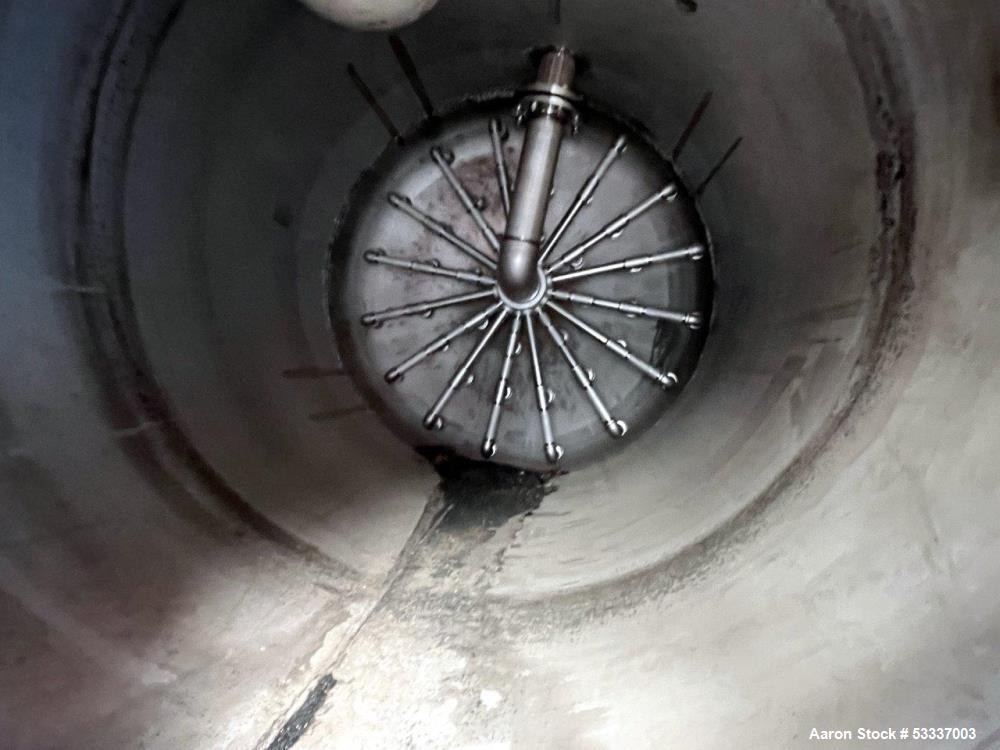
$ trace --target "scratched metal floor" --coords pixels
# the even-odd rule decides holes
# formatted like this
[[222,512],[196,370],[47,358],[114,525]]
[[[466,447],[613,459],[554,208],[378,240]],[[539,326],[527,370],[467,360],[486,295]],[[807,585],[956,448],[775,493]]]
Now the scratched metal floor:
[[[0,1],[0,430],[3,531],[0,537],[0,739],[12,748],[416,747],[421,748],[806,748],[811,727],[974,726],[977,739],[923,747],[994,748],[1000,729],[1000,517],[998,505],[1000,147],[996,85],[1000,16],[992,0],[917,5],[893,0],[636,2],[446,0],[396,39],[347,33],[319,20],[292,0],[32,2]],[[558,41],[586,55],[580,90],[633,125],[675,163],[711,235],[714,277],[711,329],[691,380],[657,420],[625,447],[557,476],[541,476],[409,446],[376,415],[345,372],[330,321],[330,246],[354,185],[395,137],[474,96],[499,97],[532,75],[531,50]]]

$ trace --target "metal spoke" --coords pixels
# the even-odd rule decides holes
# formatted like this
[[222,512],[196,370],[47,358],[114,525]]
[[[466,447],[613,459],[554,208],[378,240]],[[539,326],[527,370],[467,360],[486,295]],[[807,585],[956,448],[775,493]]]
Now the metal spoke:
[[367,313],[362,316],[361,323],[366,326],[378,326],[386,321],[413,315],[423,315],[429,317],[435,311],[445,307],[463,304],[495,296],[492,290],[485,290],[431,300],[387,309],[380,311]]
[[404,374],[436,352],[441,350],[456,338],[479,325],[503,307],[503,303],[496,303],[484,311],[474,316],[447,333],[437,338],[423,347],[398,365],[387,371],[385,375],[386,381],[390,383],[398,381]]
[[699,329],[704,321],[700,312],[681,313],[665,309],[628,302],[606,299],[578,293],[554,290],[550,293],[553,298],[573,303],[617,311],[630,316],[637,316],[665,320],[686,325],[693,330]]
[[548,408],[552,400],[552,392],[545,387],[539,356],[534,326],[531,314],[526,317],[526,327],[530,353],[537,404],[542,429],[546,459],[549,463],[554,464],[560,460],[564,454],[564,450],[555,440]]
[[592,173],[586,180],[567,211],[545,242],[539,262],[544,262],[547,256],[560,240],[582,209],[590,202],[600,183],[616,159],[626,150],[628,139],[624,136],[620,136],[614,143],[597,165]]
[[438,237],[446,241],[458,250],[491,270],[496,270],[496,262],[468,242],[457,235],[450,226],[414,206],[410,198],[397,193],[390,193],[387,198],[391,205],[412,218]]
[[641,256],[637,256],[618,261],[582,269],[551,277],[550,281],[554,284],[565,282],[596,275],[623,271],[638,272],[651,265],[685,259],[697,260],[703,257],[705,253],[704,245],[696,244],[682,249]]
[[493,403],[490,412],[483,444],[480,451],[485,459],[491,459],[497,451],[496,440],[502,412],[503,405],[511,395],[510,374],[514,358],[517,353],[522,321],[522,313],[517,313],[514,318],[498,380]]
[[457,270],[441,266],[436,260],[429,262],[416,261],[387,255],[383,250],[370,250],[365,252],[364,257],[367,262],[379,265],[383,265],[418,273],[446,277],[471,283],[481,286],[494,286],[494,280],[470,271]]
[[549,317],[543,310],[539,309],[537,313],[540,320],[571,369],[581,387],[584,391],[608,432],[614,437],[621,437],[627,432],[627,426],[625,422],[614,418],[609,412],[603,400],[592,384],[592,376],[590,371],[583,368],[567,345],[562,336],[553,324]]
[[613,220],[591,237],[575,246],[565,254],[557,261],[546,269],[550,272],[575,261],[592,248],[607,239],[619,235],[631,223],[662,201],[674,198],[677,194],[677,186],[671,183],[656,192],[635,206]]
[[550,302],[546,305],[585,333],[601,343],[614,353],[647,376],[655,380],[663,387],[671,387],[678,382],[677,376],[671,372],[663,372],[654,367],[644,360],[634,355],[621,343],[611,339],[576,316],[554,303]]
[[495,118],[490,121],[490,135],[494,160],[496,168],[500,196],[505,215],[509,216],[511,203],[511,191],[510,180],[503,152],[503,126],[500,118]]
[[435,403],[425,416],[423,423],[426,429],[440,430],[444,426],[441,414],[449,401],[465,380],[469,371],[489,342],[508,317],[509,311],[503,308],[457,370]]
[[500,247],[499,239],[496,233],[486,220],[479,207],[462,184],[454,170],[449,160],[442,149],[434,146],[431,150],[431,157],[437,165],[445,178],[493,250],[498,252]]

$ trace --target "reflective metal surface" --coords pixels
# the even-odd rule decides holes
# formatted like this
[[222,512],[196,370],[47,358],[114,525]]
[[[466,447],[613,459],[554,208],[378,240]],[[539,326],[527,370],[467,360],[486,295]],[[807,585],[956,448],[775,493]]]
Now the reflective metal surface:
[[[627,126],[592,110],[583,110],[577,133],[563,136],[564,118],[539,112],[523,114],[523,129],[510,118],[525,108],[501,100],[463,108],[437,123],[432,134],[407,136],[405,148],[392,147],[364,179],[333,246],[332,307],[340,347],[352,376],[379,412],[411,445],[443,447],[465,456],[492,459],[524,468],[579,466],[616,448],[616,439],[637,434],[662,415],[689,376],[705,338],[710,311],[711,268],[707,240],[693,204],[670,165]],[[516,175],[507,174],[507,161],[520,163]],[[653,345],[669,329],[668,347]],[[565,66],[554,73],[571,80]],[[528,344],[530,363],[521,356]],[[527,101],[542,95],[529,91]]]

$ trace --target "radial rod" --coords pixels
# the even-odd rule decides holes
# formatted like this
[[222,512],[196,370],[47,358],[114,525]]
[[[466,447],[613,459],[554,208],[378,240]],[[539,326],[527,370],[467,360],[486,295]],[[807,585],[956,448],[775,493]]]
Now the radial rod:
[[574,261],[598,244],[609,238],[620,234],[630,224],[662,201],[671,199],[677,195],[677,186],[671,183],[662,188],[606,225],[594,235],[574,247],[548,268],[550,272]]
[[626,422],[613,418],[603,400],[592,384],[589,372],[581,366],[554,325],[549,317],[543,310],[539,309],[537,313],[541,322],[566,361],[582,389],[583,389],[606,429],[614,437],[622,437],[627,431]]
[[388,266],[413,272],[450,278],[463,281],[481,286],[494,286],[494,281],[490,278],[468,271],[453,269],[441,266],[437,261],[425,262],[396,257],[387,255],[383,250],[367,250],[364,255],[365,261],[378,265]]
[[503,307],[502,303],[496,303],[448,332],[430,342],[398,365],[387,371],[385,375],[386,381],[390,383],[396,382],[408,371],[447,345],[456,338],[476,327]]
[[479,207],[460,181],[451,164],[449,159],[440,147],[432,147],[430,156],[437,165],[448,183],[491,247],[495,251],[499,251],[500,242],[496,233],[486,220]]
[[582,209],[590,202],[600,183],[618,157],[627,149],[627,138],[623,135],[616,139],[608,151],[598,163],[591,175],[586,180],[567,211],[545,242],[540,259],[543,262],[565,233]]
[[425,301],[364,314],[361,319],[362,324],[368,326],[376,326],[386,321],[413,315],[428,315],[441,308],[463,304],[492,297],[495,293],[491,290],[484,290]]
[[628,258],[619,261],[586,268],[551,277],[551,283],[556,284],[596,275],[624,271],[637,272],[648,266],[685,259],[697,260],[704,256],[705,250],[704,245],[696,244],[682,249]]
[[397,193],[389,193],[388,200],[391,205],[409,216],[437,236],[446,241],[458,250],[491,270],[496,270],[496,262],[454,232],[451,227],[413,205],[412,201],[407,197]]
[[502,122],[499,118],[495,118],[490,121],[489,129],[498,182],[499,192],[505,215],[509,217],[511,202],[511,191],[510,180],[503,151],[503,143],[504,131]]
[[517,354],[518,344],[522,322],[522,314],[517,312],[513,321],[498,379],[494,398],[491,408],[483,444],[480,450],[484,458],[489,459],[496,455],[497,446],[496,441],[504,402],[509,398],[511,392],[510,375],[514,358]]
[[506,309],[502,309],[456,371],[435,403],[425,416],[423,423],[426,429],[441,429],[443,425],[442,413],[449,401],[465,380],[470,370],[489,342],[503,324],[509,314]]
[[526,326],[535,390],[537,407],[541,423],[546,460],[551,464],[557,463],[564,454],[564,450],[555,440],[551,420],[548,409],[552,399],[551,391],[546,388],[541,367],[532,315],[526,316]]
[[642,359],[634,355],[623,345],[611,339],[555,303],[549,302],[547,306],[585,333],[601,343],[618,356],[665,388],[674,386],[679,380],[673,372],[662,372]]
[[702,316],[700,312],[681,313],[665,309],[628,302],[606,299],[578,293],[554,290],[550,293],[553,298],[577,304],[612,310],[629,315],[665,320],[685,325],[696,331],[702,324]]

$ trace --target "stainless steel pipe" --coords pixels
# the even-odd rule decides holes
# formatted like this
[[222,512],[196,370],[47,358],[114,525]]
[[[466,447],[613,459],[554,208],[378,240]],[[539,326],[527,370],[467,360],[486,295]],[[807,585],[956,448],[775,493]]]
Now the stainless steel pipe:
[[544,280],[539,264],[544,223],[566,122],[573,116],[570,88],[575,72],[575,63],[571,54],[564,48],[547,53],[542,60],[537,81],[531,88],[532,94],[522,103],[520,113],[527,126],[506,230],[501,244],[498,272],[500,290],[510,304],[527,308],[534,306],[544,294]]

